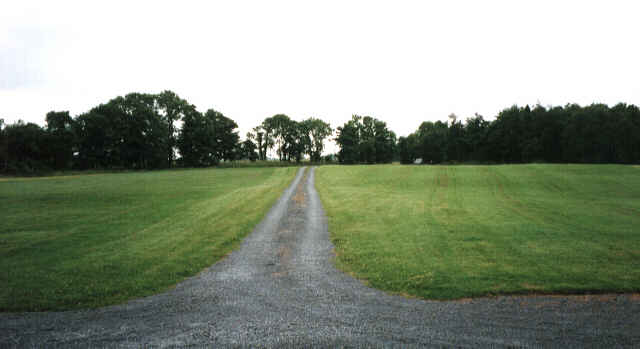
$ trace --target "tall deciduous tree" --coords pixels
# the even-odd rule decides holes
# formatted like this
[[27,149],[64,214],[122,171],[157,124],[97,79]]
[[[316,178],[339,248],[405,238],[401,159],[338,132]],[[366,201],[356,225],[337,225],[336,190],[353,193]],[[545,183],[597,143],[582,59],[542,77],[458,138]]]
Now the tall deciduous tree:
[[277,153],[280,161],[289,161],[290,150],[292,145],[290,143],[293,138],[290,133],[297,131],[291,126],[294,122],[286,114],[277,114],[264,120],[261,126],[265,131],[265,135],[273,138]]
[[238,159],[247,159],[251,161],[255,161],[260,157],[256,151],[258,149],[257,145],[253,141],[255,136],[251,133],[247,133],[247,139],[238,144],[238,152],[237,150]]
[[487,137],[489,125],[490,123],[484,119],[481,115],[475,113],[474,117],[467,119],[465,124],[463,133],[464,135],[465,153],[466,155],[465,160],[488,161]]
[[351,120],[350,120],[342,126],[337,128],[337,136],[335,140],[340,148],[338,155],[340,163],[349,164],[353,164],[360,161],[360,123],[361,117],[357,115],[353,115]]
[[163,121],[158,111],[156,101],[156,95],[136,93],[130,93],[123,98],[119,97],[111,101],[117,111],[116,115],[123,121],[125,140],[121,146],[121,159],[127,168],[158,168],[168,166],[167,159],[167,145],[169,130],[167,123]]
[[209,109],[205,114],[205,118],[213,127],[213,136],[215,140],[217,158],[223,160],[235,160],[235,155],[234,150],[239,141],[239,136],[236,130],[238,126],[235,121],[224,116],[223,114],[212,109]]
[[268,150],[272,148],[274,143],[273,137],[271,135],[268,130],[267,130],[262,126],[264,125],[260,125],[253,128],[251,133],[248,134],[248,138],[250,134],[251,135],[250,139],[255,140],[258,153],[258,160],[267,160],[267,154]]
[[38,125],[33,123],[24,123],[21,119],[17,122],[9,125],[4,128],[3,133],[6,138],[7,152],[6,169],[11,172],[34,172],[43,170],[47,168],[50,153],[47,147],[47,134],[45,130]]
[[184,166],[194,167],[207,166],[215,164],[219,161],[215,157],[215,152],[213,148],[211,133],[208,129],[208,127],[203,115],[194,109],[184,114],[182,119],[183,123],[178,138],[177,143],[182,162]]
[[300,124],[301,136],[301,140],[305,150],[305,153],[309,155],[310,161],[315,162],[321,161],[321,157],[324,149],[324,142],[333,132],[333,131],[329,124],[320,119],[312,117],[301,122]]
[[395,150],[397,140],[394,132],[388,129],[386,123],[380,120],[374,119],[374,128],[375,159],[376,163],[389,163],[393,161]]
[[410,164],[414,162],[415,158],[414,158],[412,153],[412,149],[408,141],[408,137],[402,137],[402,136],[398,138],[398,144],[397,144],[400,161],[403,164]]
[[210,166],[215,165],[222,160],[234,160],[239,138],[236,129],[237,125],[234,121],[226,117],[221,113],[209,108],[204,115],[194,109],[188,112],[183,118],[183,126],[179,135],[178,142],[179,151],[186,166]]
[[341,127],[337,128],[338,134],[336,141],[341,148],[338,155],[340,162],[349,164],[356,163],[382,163],[391,162],[395,153],[396,139],[395,133],[389,130],[384,122],[368,116],[362,117],[354,114],[351,119]]
[[6,171],[7,167],[8,159],[8,151],[7,138],[5,132],[5,128],[4,119],[0,119],[0,171]]
[[73,124],[73,120],[68,111],[60,112],[51,111],[46,116],[46,130],[49,135],[48,139],[49,149],[51,153],[51,163],[52,167],[59,170],[70,168],[72,164],[74,137],[72,128]]
[[417,132],[418,132],[420,151],[420,155],[423,159],[423,163],[439,163],[447,160],[448,147],[447,144],[448,129],[447,124],[440,121],[432,122],[428,121],[421,124]]
[[171,91],[164,91],[157,96],[157,103],[162,122],[165,123],[167,131],[165,143],[166,149],[166,158],[168,166],[172,167],[175,157],[175,152],[177,145],[178,131],[176,123],[186,115],[196,108],[185,100],[180,98],[178,95]]

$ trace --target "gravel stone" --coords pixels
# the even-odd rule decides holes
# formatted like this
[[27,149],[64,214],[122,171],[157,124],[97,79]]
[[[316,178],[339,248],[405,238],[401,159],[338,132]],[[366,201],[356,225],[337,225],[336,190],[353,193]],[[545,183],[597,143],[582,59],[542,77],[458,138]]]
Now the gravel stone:
[[640,296],[632,294],[580,296],[497,297],[452,301],[434,301],[405,298],[369,288],[350,276],[335,269],[325,214],[314,186],[314,168],[307,170],[303,168],[264,219],[243,242],[241,247],[219,262],[161,294],[130,301],[125,304],[83,311],[0,314],[0,347],[92,348],[111,347],[372,347],[474,347],[640,347]]

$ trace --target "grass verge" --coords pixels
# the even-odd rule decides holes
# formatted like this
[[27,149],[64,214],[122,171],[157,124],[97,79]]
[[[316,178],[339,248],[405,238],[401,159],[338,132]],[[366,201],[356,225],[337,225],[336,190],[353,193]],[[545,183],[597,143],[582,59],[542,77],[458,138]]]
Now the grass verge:
[[336,245],[336,266],[363,280],[371,286],[389,291],[431,299],[451,299],[501,294],[633,292],[640,290],[640,170],[631,166],[605,165],[516,165],[494,166],[415,166],[382,165],[378,166],[323,166],[316,170],[316,185],[328,215],[332,241]]
[[41,311],[96,307],[124,302],[129,299],[153,294],[166,289],[212,264],[231,251],[257,224],[291,181],[297,169],[292,168],[253,168],[185,170],[29,178],[3,178],[0,185],[0,311]]

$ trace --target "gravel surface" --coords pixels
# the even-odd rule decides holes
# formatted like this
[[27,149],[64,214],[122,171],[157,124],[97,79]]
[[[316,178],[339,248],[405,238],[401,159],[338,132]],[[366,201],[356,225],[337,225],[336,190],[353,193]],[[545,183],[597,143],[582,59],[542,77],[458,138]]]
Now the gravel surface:
[[221,261],[165,293],[95,310],[39,313],[0,314],[0,347],[181,347],[185,346],[240,347],[244,346],[275,347],[559,347],[640,347],[640,297],[636,295],[501,297],[446,302],[409,299],[368,288],[358,281],[334,268],[325,214],[314,187],[314,170],[301,169],[294,181],[264,219],[244,241],[240,248]]

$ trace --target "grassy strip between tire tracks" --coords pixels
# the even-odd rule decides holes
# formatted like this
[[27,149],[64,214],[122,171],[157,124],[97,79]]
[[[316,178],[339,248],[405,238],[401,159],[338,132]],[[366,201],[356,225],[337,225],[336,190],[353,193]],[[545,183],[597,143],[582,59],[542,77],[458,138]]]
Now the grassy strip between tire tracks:
[[476,166],[325,166],[317,169],[316,184],[329,218],[329,228],[337,255],[336,266],[363,280],[371,286],[398,293],[433,299],[449,299],[500,294],[633,292],[640,290],[640,170],[631,166],[605,165],[537,165]]
[[291,181],[298,169],[289,168],[206,169],[30,178],[3,178],[0,185],[0,311],[26,311],[59,310],[103,306],[159,292],[200,271],[229,253],[257,224]]

